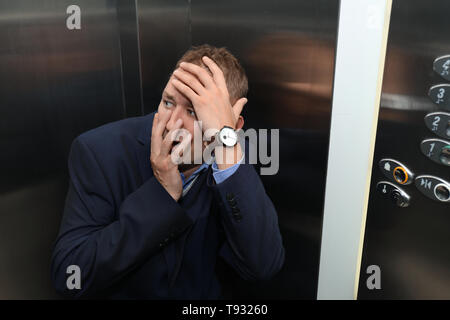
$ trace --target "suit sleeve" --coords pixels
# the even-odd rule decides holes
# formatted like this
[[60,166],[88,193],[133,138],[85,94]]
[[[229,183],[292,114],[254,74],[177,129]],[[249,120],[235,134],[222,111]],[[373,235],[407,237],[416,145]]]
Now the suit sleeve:
[[[191,225],[192,221],[180,206],[166,191],[153,176],[122,201],[119,209],[114,203],[116,202],[106,178],[94,154],[82,139],[78,138],[72,144],[68,162],[70,182],[59,234],[54,247],[51,265],[52,280],[58,292],[73,297],[87,297],[98,293],[112,285],[157,252]],[[70,265],[79,266],[81,273],[81,289],[68,290],[66,283],[69,275],[66,271]]]
[[219,205],[221,219],[226,239],[220,250],[220,254],[228,264],[232,266],[241,277],[247,280],[268,280],[277,273],[283,265],[285,256],[281,235],[279,230],[277,214],[272,202],[266,193],[259,177],[251,164],[240,164],[235,173],[219,184],[214,184],[211,175],[208,179],[208,184],[213,188],[216,200]]

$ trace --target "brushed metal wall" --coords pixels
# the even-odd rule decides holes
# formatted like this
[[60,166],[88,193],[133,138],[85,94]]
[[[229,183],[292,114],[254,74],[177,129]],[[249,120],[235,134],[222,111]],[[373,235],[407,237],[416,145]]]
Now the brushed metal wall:
[[66,26],[67,8],[73,1],[57,0],[19,0],[15,1],[1,0],[0,8],[0,177],[0,299],[37,299],[57,297],[50,283],[50,258],[53,242],[56,238],[68,185],[67,168],[67,158],[71,142],[80,133],[108,122],[123,118],[125,114],[122,86],[120,41],[116,5],[116,1],[100,0],[76,0],[81,9],[81,30],[69,30]]
[[177,60],[192,45],[207,43],[220,47],[225,46],[239,58],[249,77],[249,101],[244,109],[245,128],[280,128],[280,168],[276,176],[261,176],[266,189],[278,211],[280,227],[286,251],[286,262],[284,268],[273,280],[259,283],[244,282],[231,273],[225,289],[231,298],[316,299],[320,243],[331,110],[331,100],[339,2],[334,0],[306,1],[291,0],[273,1],[205,1],[162,0],[158,1],[138,1],[138,9],[144,103],[145,114],[157,109],[162,91]]
[[0,299],[56,298],[49,276],[49,259],[58,229],[67,190],[67,158],[72,138],[87,130],[125,117],[149,113],[157,108],[162,90],[177,59],[193,44],[208,43],[219,46],[227,46],[242,62],[250,81],[249,102],[244,113],[247,128],[280,128],[280,169],[277,175],[263,177],[263,182],[278,211],[280,226],[286,250],[286,265],[277,277],[267,283],[249,283],[233,278],[228,289],[233,298],[316,298],[320,241],[331,106],[331,98],[338,10],[338,0],[302,1],[202,1],[172,0],[139,1],[77,0],[81,10],[81,30],[67,30],[66,25],[68,1],[34,0],[0,1],[0,104],[1,169],[0,193]]
[[182,0],[163,0],[145,1],[137,0],[137,7],[141,69],[144,110],[144,114],[150,113],[156,110],[161,100],[161,95],[176,62],[189,47],[191,43],[190,16],[190,1]]
[[[431,112],[444,111],[443,107],[434,104],[427,95],[431,86],[449,82],[433,71],[433,62],[437,57],[450,54],[450,43],[449,39],[450,21],[448,17],[450,3],[445,0],[422,1],[418,0],[397,0],[393,2],[380,110],[373,167],[359,287],[358,299],[450,299],[450,234],[448,230],[450,223],[450,203],[439,202],[428,198],[418,190],[415,184],[400,186],[411,198],[409,207],[401,208],[376,191],[376,184],[380,181],[390,181],[383,174],[378,164],[381,159],[390,158],[400,161],[417,175],[428,174],[450,181],[450,167],[430,161],[421,151],[420,144],[423,139],[439,137],[425,126],[424,117]],[[381,289],[367,289],[366,282],[370,274],[366,272],[369,265],[379,265],[381,273]]]

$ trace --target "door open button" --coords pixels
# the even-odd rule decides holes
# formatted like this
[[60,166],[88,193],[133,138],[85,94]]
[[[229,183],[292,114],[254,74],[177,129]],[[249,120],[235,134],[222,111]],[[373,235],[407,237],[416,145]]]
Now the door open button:
[[437,185],[436,185],[434,189],[434,193],[437,199],[441,201],[446,202],[450,200],[450,191],[448,186],[442,183]]
[[435,176],[427,175],[421,175],[416,178],[415,183],[416,186],[423,194],[431,199],[442,202],[450,202],[450,183],[441,178]]

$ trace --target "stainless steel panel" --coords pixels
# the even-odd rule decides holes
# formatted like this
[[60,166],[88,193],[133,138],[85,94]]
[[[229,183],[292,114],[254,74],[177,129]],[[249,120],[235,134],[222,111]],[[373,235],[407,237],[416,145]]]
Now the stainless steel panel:
[[190,1],[182,0],[157,0],[153,1],[137,0],[138,27],[141,62],[142,88],[143,92],[144,114],[147,114],[156,110],[161,99],[162,92],[169,78],[169,74],[173,69],[177,60],[189,47],[191,43],[190,22]]
[[144,108],[141,82],[140,59],[137,14],[137,5],[136,1],[124,0],[117,0],[117,20],[119,25],[120,41],[123,89],[126,114],[127,117],[139,116],[144,114]]
[[[423,175],[439,177],[448,181],[450,177],[450,168],[432,161],[421,152],[420,145],[423,140],[440,137],[427,127],[424,119],[427,114],[444,110],[429,99],[428,92],[433,85],[449,83],[432,69],[436,58],[450,54],[450,42],[448,37],[450,2],[443,0],[422,1],[418,0],[397,0],[393,2],[381,103],[374,158],[359,287],[358,299],[450,299],[450,238],[448,230],[450,223],[450,204],[433,200],[420,192],[414,184],[401,186],[411,197],[408,208],[400,208],[375,192],[376,184],[385,178],[377,163],[383,158],[390,158],[400,161],[419,177]],[[365,272],[370,265],[379,265],[381,272],[381,290],[369,290],[365,284],[369,275]]]
[[125,114],[122,93],[119,34],[115,1],[99,0],[79,0],[75,3],[81,7],[81,30],[68,30],[66,26],[67,8],[73,1],[32,0],[2,1],[0,7],[0,175],[0,299],[19,299],[56,297],[50,282],[50,256],[58,228],[67,189],[67,158],[70,145],[74,137],[87,130],[108,122],[122,118]]
[[338,16],[338,1],[331,0],[309,1],[275,0],[251,1],[217,1],[197,0],[192,2],[191,16],[192,45],[207,43],[220,47],[225,46],[241,61],[249,80],[248,102],[244,109],[245,128],[255,128],[280,129],[280,167],[278,173],[272,176],[261,176],[267,192],[273,201],[279,216],[279,223],[286,251],[286,262],[279,274],[269,281],[255,283],[245,282],[231,274],[227,289],[230,298],[315,299],[318,279],[319,255],[331,110],[332,87]]

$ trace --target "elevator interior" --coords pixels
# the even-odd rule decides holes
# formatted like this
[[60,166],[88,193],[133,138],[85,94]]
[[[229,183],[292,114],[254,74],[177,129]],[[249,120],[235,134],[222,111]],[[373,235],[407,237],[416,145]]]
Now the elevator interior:
[[[286,252],[285,266],[273,280],[258,283],[244,282],[230,274],[227,290],[233,298],[316,299],[322,220],[329,137],[339,4],[337,0],[228,1],[184,0],[72,0],[0,0],[0,239],[0,299],[59,298],[51,287],[49,269],[51,250],[57,233],[68,185],[67,158],[72,140],[81,133],[109,122],[153,112],[159,103],[161,92],[176,61],[190,46],[205,43],[226,47],[240,59],[249,77],[249,102],[244,110],[245,128],[280,128],[280,167],[277,175],[260,177],[279,214],[279,222]],[[376,141],[359,284],[358,299],[383,299],[450,298],[449,182],[450,100],[450,43],[447,36],[450,25],[447,15],[450,5],[446,0],[393,0]],[[373,265],[380,266],[382,290],[370,290],[366,284],[368,268]],[[68,8],[75,4],[81,9],[81,29],[67,28]]]

